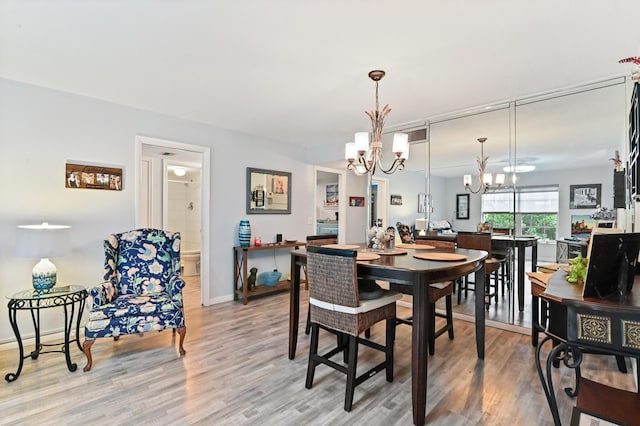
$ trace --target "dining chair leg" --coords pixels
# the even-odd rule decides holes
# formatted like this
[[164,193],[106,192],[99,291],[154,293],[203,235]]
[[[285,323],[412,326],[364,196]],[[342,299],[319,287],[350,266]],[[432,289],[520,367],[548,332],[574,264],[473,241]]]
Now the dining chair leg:
[[311,335],[310,350],[308,364],[307,374],[305,386],[307,389],[311,389],[312,387],[314,377],[315,369],[317,365],[316,359],[318,350],[319,327],[316,323],[311,326]]
[[429,355],[433,355],[435,351],[435,303],[429,303],[431,314],[427,316],[427,327],[429,331],[429,336],[428,347]]
[[447,295],[445,298],[446,312],[446,318],[448,329],[448,335],[450,340],[454,339],[453,321],[452,310],[452,299],[451,295]]
[[394,369],[394,347],[396,324],[396,320],[392,318],[386,320],[386,336],[385,349],[386,371],[386,379],[389,383],[393,381]]
[[310,334],[311,326],[310,309],[311,311],[310,306],[308,307],[307,318],[305,328],[305,335],[309,335]]
[[349,342],[348,347],[349,358],[347,368],[347,378],[345,398],[344,409],[346,411],[351,411],[356,383],[356,371],[357,363],[358,345],[356,336],[348,335]]

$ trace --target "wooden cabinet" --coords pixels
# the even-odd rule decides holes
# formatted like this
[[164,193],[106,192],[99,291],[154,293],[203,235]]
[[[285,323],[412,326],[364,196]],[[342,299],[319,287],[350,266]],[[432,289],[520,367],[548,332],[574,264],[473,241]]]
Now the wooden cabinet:
[[[640,416],[640,394],[610,387],[581,377],[579,367],[584,353],[592,353],[616,355],[619,360],[618,366],[624,365],[623,357],[640,357],[640,296],[636,293],[632,294],[624,301],[603,301],[593,298],[583,298],[581,286],[573,285],[566,282],[566,272],[559,270],[550,277],[546,290],[539,295],[549,306],[545,339],[540,342],[536,351],[536,365],[555,425],[561,425],[551,374],[554,364],[575,369],[576,384],[574,388],[565,388],[565,392],[572,397],[578,396],[574,414],[575,420],[583,411],[598,418],[609,420],[615,424],[637,424]],[[541,348],[548,341],[553,342],[544,364]],[[636,277],[635,287],[640,283]]]
[[583,258],[587,256],[587,251],[588,245],[586,241],[558,240],[557,239],[556,246],[556,263],[567,263],[569,259],[572,259],[581,254]]
[[284,290],[289,288],[290,282],[284,273],[284,279],[273,286],[258,285],[250,289],[248,283],[249,272],[248,261],[249,254],[256,251],[269,250],[296,249],[307,245],[303,242],[294,241],[296,242],[284,242],[280,243],[266,244],[259,246],[234,246],[234,300],[238,300],[238,296],[242,296],[243,304],[247,305],[249,297],[262,294],[266,294]]

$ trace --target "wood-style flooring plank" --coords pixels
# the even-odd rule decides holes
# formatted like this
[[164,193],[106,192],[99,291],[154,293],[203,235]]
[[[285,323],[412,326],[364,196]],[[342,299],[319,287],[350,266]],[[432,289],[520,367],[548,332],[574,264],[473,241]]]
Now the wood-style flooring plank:
[[[17,382],[0,384],[0,425],[92,424],[302,425],[411,425],[411,328],[399,325],[396,341],[394,383],[387,383],[382,373],[356,388],[352,413],[343,412],[345,376],[325,366],[317,367],[313,390],[304,389],[309,339],[304,334],[308,292],[302,291],[301,320],[298,348],[295,360],[288,360],[288,292],[250,300],[248,305],[232,302],[206,307],[199,306],[199,281],[189,277],[185,293],[187,332],[185,344],[186,356],[180,357],[177,348],[177,336],[168,331],[148,333],[143,336],[124,336],[118,341],[100,339],[93,345],[94,365],[90,372],[83,374],[84,356],[75,346],[71,355],[79,367],[77,372],[68,372],[62,354],[43,354],[36,360],[27,359]],[[477,359],[473,324],[454,319],[455,341],[441,336],[436,343],[436,354],[429,359],[428,378],[427,423],[436,425],[553,425],[551,416],[539,382],[534,362],[535,351],[528,336],[487,327],[485,361]],[[629,390],[636,389],[632,375],[618,373],[613,357],[587,355],[583,365],[583,374]],[[574,402],[561,391],[566,386],[573,386],[573,372],[562,367],[554,375],[562,420],[568,424]],[[17,365],[17,348],[0,350],[0,373],[14,372]],[[381,354],[362,346],[359,359],[359,372],[379,362]],[[333,345],[335,337],[321,333],[320,350]],[[384,337],[383,324],[373,327],[373,339],[382,342]],[[410,315],[409,309],[400,307],[399,316]]]

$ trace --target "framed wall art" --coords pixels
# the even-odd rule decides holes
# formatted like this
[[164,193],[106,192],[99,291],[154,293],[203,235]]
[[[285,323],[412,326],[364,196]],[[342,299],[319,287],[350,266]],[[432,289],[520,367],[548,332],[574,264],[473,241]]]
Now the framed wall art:
[[469,206],[469,202],[470,198],[469,194],[456,194],[456,219],[469,219],[470,211]]
[[391,195],[390,198],[390,204],[393,205],[402,205],[402,195]]
[[588,184],[586,185],[570,185],[570,209],[594,209],[601,204],[601,184]]
[[65,168],[65,187],[73,189],[95,189],[121,191],[123,180],[123,168],[120,167],[106,166],[89,163],[73,162],[67,162]]
[[291,214],[291,173],[271,170],[252,168],[247,167],[246,195],[246,214]]
[[352,196],[350,196],[349,199],[349,206],[354,207],[364,207],[364,197]]

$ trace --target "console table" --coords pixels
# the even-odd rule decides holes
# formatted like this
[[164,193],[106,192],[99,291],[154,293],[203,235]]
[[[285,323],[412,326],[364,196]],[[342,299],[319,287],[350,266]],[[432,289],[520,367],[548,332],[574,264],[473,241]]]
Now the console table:
[[[40,292],[32,289],[19,292],[10,296],[8,305],[9,319],[19,347],[19,364],[16,372],[6,374],[5,380],[9,382],[15,381],[20,375],[24,360],[29,357],[34,360],[41,354],[56,352],[64,353],[69,371],[76,371],[77,365],[71,362],[70,353],[71,342],[76,342],[78,347],[82,352],[79,329],[86,299],[88,294],[84,287],[75,285],[60,287],[55,287],[46,292]],[[59,306],[63,308],[65,321],[64,328],[64,342],[52,344],[41,343],[40,336],[40,310]],[[18,325],[17,314],[21,310],[30,310],[35,333],[35,349],[29,354],[25,356],[24,349]],[[76,305],[78,303],[78,309],[75,326],[75,338],[71,340],[71,332],[74,327],[74,320]],[[44,347],[62,346],[62,349],[43,351]]]
[[260,246],[234,246],[234,300],[238,300],[238,296],[242,296],[244,306],[248,303],[249,297],[262,294],[266,294],[288,289],[291,282],[285,278],[273,286],[260,285],[250,289],[248,283],[248,257],[251,252],[266,250],[292,249],[297,249],[306,245],[304,242],[294,242],[288,242],[264,244]]
[[[565,392],[572,397],[578,396],[575,411],[583,411],[601,418],[626,424],[634,424],[640,416],[640,394],[625,391],[580,378],[580,367],[583,353],[589,352],[622,356],[640,357],[640,281],[636,276],[635,291],[630,293],[627,302],[614,302],[582,297],[582,286],[568,283],[565,279],[567,273],[561,269],[551,275],[546,290],[539,295],[548,305],[548,322],[545,332],[547,336],[536,347],[536,365],[545,395],[548,401],[555,425],[561,425],[551,373],[553,367],[562,361],[565,366],[574,369],[576,382],[575,388],[566,388]],[[546,369],[542,368],[541,349],[548,342],[552,342],[553,346],[546,360]]]
[[587,257],[587,252],[588,244],[586,240],[578,240],[580,241],[563,239],[564,240],[557,240],[556,245],[556,263],[567,263],[569,259],[572,259],[580,255],[583,257]]

